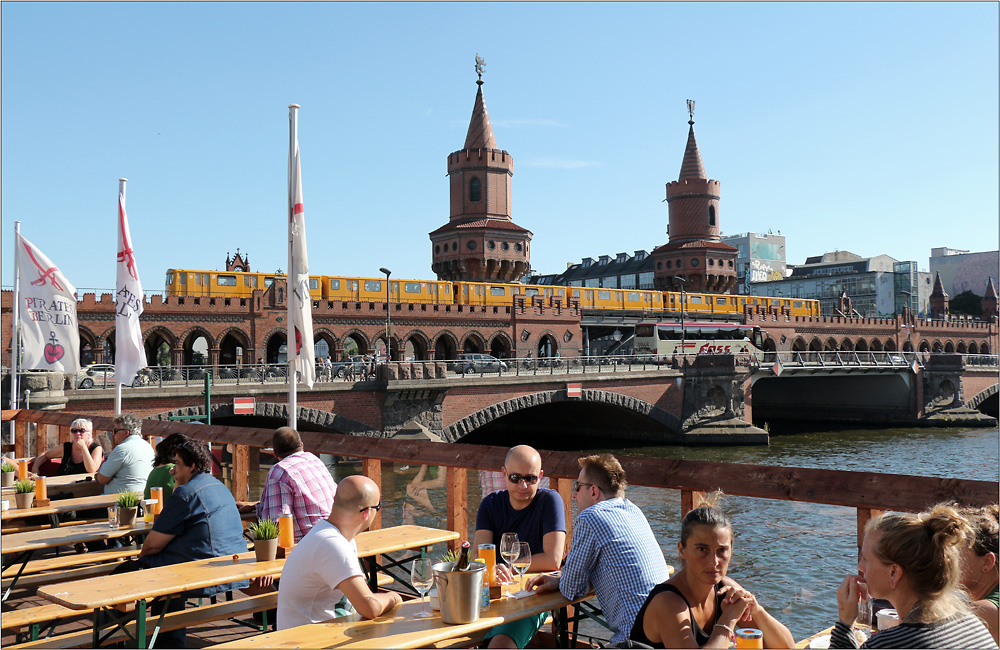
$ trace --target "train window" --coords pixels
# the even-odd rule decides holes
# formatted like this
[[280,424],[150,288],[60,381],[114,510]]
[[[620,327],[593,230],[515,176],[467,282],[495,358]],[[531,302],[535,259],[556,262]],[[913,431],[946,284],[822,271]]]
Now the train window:
[[417,282],[404,282],[404,293],[420,293],[422,289],[421,283]]
[[166,284],[169,285],[173,283],[173,273],[168,272],[166,275]]
[[340,288],[340,280],[338,279],[331,279],[330,282],[330,289],[333,290],[339,290]]
[[639,301],[641,300],[640,295],[638,292],[628,292],[627,295],[627,299],[630,301]]
[[726,303],[726,298],[722,297],[717,297],[716,300],[716,304],[723,305],[727,304]]
[[200,285],[201,283],[201,274],[194,274],[195,279],[195,283],[196,285]]
[[593,291],[587,291],[586,293],[585,291],[586,299],[588,300],[592,300],[593,298]]
[[444,293],[450,293],[450,285],[446,285],[448,284],[444,285]]
[[187,281],[188,277],[186,273],[180,273],[179,276],[178,275],[181,284],[187,284]]
[[746,298],[741,298],[739,299],[740,305],[745,305],[747,302]]
[[221,286],[233,287],[237,286],[237,280],[236,276],[232,275],[219,275],[217,279],[218,285]]
[[364,280],[364,287],[365,291],[374,292],[379,292],[382,290],[382,286],[381,281],[377,280]]
[[702,296],[696,295],[692,295],[688,294],[687,298],[688,304],[696,304],[698,305],[703,304]]
[[310,277],[309,280],[309,285],[310,289],[319,289],[319,278],[317,277]]
[[560,297],[564,296],[564,290],[562,289],[557,289],[555,293],[556,295]]
[[797,301],[793,301],[793,307],[797,309],[803,308],[802,307],[802,301],[796,300]]
[[780,301],[776,299],[772,299],[769,303],[773,306],[778,306],[780,303]]
[[580,292],[578,289],[574,289],[572,295],[575,298],[579,298],[580,296]]
[[254,275],[252,278],[252,285],[254,288],[258,287],[258,276]]
[[274,281],[274,277],[265,277],[264,280],[264,286],[266,287],[270,287],[273,285]]
[[495,296],[506,296],[506,289],[501,286],[490,286],[490,295]]
[[249,275],[245,275],[243,276],[244,280],[244,286],[249,288],[250,284],[250,277]]
[[351,290],[353,291],[357,291],[359,286],[357,280],[353,280],[352,282],[351,280]]
[[539,292],[537,288],[526,288],[525,291],[525,295],[528,296],[534,296],[538,295]]
[[611,292],[609,291],[598,291],[598,299],[601,300],[610,300],[611,298]]

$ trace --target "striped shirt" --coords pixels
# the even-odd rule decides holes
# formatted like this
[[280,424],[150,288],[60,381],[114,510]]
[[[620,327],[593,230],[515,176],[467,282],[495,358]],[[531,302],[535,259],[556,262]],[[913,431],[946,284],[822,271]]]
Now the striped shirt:
[[271,467],[268,473],[257,508],[258,518],[277,521],[286,505],[293,516],[295,542],[299,542],[316,521],[328,517],[332,508],[336,487],[329,470],[319,458],[309,452],[301,451],[287,456]]
[[[962,614],[930,623],[901,623],[894,627],[876,633],[860,648],[988,648],[996,650],[997,646],[987,628],[977,617],[967,614]],[[831,634],[830,648],[858,648],[857,640],[849,627],[838,620]]]
[[637,506],[622,497],[599,502],[583,510],[574,521],[572,544],[560,577],[560,592],[570,600],[583,595],[592,587],[607,621],[614,631],[611,642],[616,643],[627,640],[635,619],[649,592],[659,583],[668,580],[668,570],[661,550],[644,515]]

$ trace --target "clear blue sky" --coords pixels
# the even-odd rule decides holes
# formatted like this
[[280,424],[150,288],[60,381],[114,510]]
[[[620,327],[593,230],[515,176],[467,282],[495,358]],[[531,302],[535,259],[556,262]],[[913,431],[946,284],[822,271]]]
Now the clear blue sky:
[[115,280],[117,178],[128,177],[128,212],[141,277],[146,291],[162,290],[166,268],[218,269],[239,246],[256,270],[286,269],[287,105],[298,103],[309,253],[312,273],[373,276],[385,265],[398,277],[432,278],[429,232],[446,223],[449,213],[446,156],[462,147],[475,97],[474,55],[486,58],[484,93],[498,145],[514,156],[513,218],[534,233],[531,263],[539,273],[557,272],[583,257],[651,249],[667,241],[664,185],[678,175],[687,131],[685,99],[696,99],[696,131],[707,174],[722,182],[720,220],[724,233],[782,231],[790,264],[835,248],[926,263],[932,246],[994,251],[998,244],[998,3],[289,3],[2,3],[2,285],[13,283],[13,220],[82,289],[111,288]]

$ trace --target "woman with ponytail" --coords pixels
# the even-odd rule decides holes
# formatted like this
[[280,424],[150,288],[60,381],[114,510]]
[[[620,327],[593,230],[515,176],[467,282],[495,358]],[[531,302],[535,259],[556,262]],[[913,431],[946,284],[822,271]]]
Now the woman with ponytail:
[[968,594],[971,601],[971,609],[984,622],[996,642],[1000,628],[1000,569],[998,565],[1000,538],[1000,506],[994,504],[981,508],[965,508],[960,511],[969,521],[974,533],[968,546],[963,549],[963,564],[962,585]]
[[726,575],[732,554],[733,540],[732,526],[727,516],[715,505],[721,499],[721,491],[708,495],[703,505],[687,513],[683,520],[678,550],[683,562],[683,568],[669,580],[654,587],[637,615],[629,637],[639,647],[670,648],[729,648],[736,627],[751,627],[762,630],[764,648],[792,648],[795,642],[787,628],[767,613],[754,596]]
[[997,648],[997,644],[981,621],[969,611],[961,592],[962,552],[972,533],[969,523],[956,509],[947,505],[939,505],[926,512],[915,514],[885,514],[870,521],[866,527],[858,567],[859,575],[847,576],[837,591],[838,619],[831,636],[830,648],[856,648],[858,643],[851,629],[859,610],[859,583],[865,582],[871,597],[888,599],[900,617],[900,625],[875,633],[861,648]]

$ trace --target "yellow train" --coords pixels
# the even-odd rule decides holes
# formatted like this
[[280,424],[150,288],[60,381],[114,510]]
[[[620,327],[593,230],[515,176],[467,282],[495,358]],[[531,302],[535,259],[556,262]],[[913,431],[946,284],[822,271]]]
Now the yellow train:
[[[547,305],[557,303],[567,306],[577,304],[584,309],[642,312],[682,312],[681,293],[650,290],[476,282],[390,279],[388,289],[389,302],[505,306],[512,305],[516,296],[540,296]],[[178,269],[169,269],[166,273],[166,295],[172,296],[217,297],[250,297],[254,289],[268,289],[276,278],[285,279],[283,274],[252,272],[226,272]],[[684,293],[686,304],[683,311],[691,315],[742,315],[746,305],[798,316],[820,316],[818,300],[695,293]],[[313,300],[367,301],[377,302],[386,300],[386,279],[332,276],[310,276],[310,292]]]

